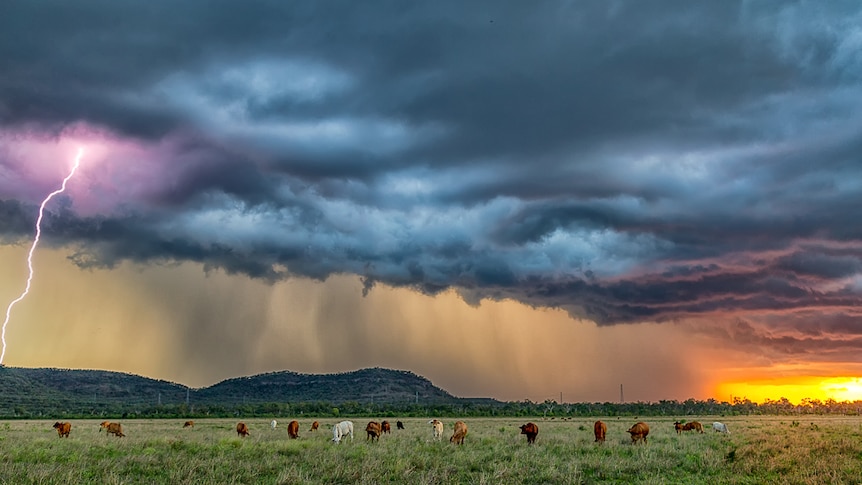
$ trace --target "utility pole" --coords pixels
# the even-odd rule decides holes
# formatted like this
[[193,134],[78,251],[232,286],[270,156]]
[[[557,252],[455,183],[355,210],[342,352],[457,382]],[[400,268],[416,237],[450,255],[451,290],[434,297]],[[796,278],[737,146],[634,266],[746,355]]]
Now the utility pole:
[[158,397],[158,405],[161,406],[161,393],[159,390]]
[[624,384],[620,384],[620,402],[623,403],[624,403],[623,385]]
[[419,402],[418,391],[416,391],[415,400],[416,404],[420,403]]
[[189,405],[189,388],[187,387],[186,404],[188,408]]
[[564,393],[560,392],[560,404],[563,404],[563,394]]

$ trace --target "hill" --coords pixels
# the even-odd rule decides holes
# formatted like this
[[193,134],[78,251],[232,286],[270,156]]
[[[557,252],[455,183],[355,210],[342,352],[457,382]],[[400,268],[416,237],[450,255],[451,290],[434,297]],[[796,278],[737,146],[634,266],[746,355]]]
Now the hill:
[[118,411],[140,413],[142,408],[166,406],[215,407],[222,410],[238,406],[266,403],[303,403],[316,402],[337,405],[344,403],[384,405],[461,405],[473,401],[458,398],[435,386],[427,379],[407,371],[373,368],[334,374],[304,374],[285,371],[228,379],[208,387],[193,390],[180,384],[120,372],[45,368],[23,368],[0,366],[0,416],[13,416],[51,414],[95,414]]
[[370,368],[351,372],[332,374],[303,374],[286,371],[229,379],[195,392],[195,401],[203,403],[300,402],[323,401],[337,404],[347,401],[353,401],[361,403],[395,404],[420,402],[424,404],[446,404],[458,402],[458,398],[435,386],[427,379],[410,372],[378,368]]

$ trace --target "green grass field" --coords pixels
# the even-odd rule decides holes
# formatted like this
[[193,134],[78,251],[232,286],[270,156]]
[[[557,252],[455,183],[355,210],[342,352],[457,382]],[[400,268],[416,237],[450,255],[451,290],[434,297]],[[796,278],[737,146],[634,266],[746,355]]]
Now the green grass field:
[[[16,484],[33,483],[169,483],[173,484],[280,483],[312,484],[381,483],[435,484],[442,483],[503,484],[662,483],[795,483],[818,484],[862,483],[862,417],[771,417],[727,418],[695,417],[707,426],[706,434],[676,434],[673,428],[674,417],[641,419],[651,426],[648,445],[631,445],[626,429],[636,421],[631,418],[605,418],[609,437],[604,445],[593,444],[592,419],[552,420],[531,419],[541,428],[536,445],[528,446],[517,426],[529,420],[509,418],[468,418],[469,433],[463,448],[448,443],[455,419],[445,419],[446,440],[433,442],[427,419],[402,419],[407,430],[394,429],[377,443],[366,442],[364,429],[369,419],[352,418],[356,429],[355,439],[336,446],[331,441],[331,428],[336,419],[320,419],[322,429],[313,433],[308,431],[313,418],[300,418],[300,440],[288,440],[286,426],[291,417],[279,418],[279,429],[269,430],[269,419],[246,419],[252,436],[240,440],[234,430],[237,420],[197,420],[194,429],[182,429],[182,420],[121,420],[127,437],[120,439],[99,431],[97,420],[74,420],[71,437],[60,439],[49,421],[0,421],[0,483]],[[714,419],[726,423],[732,434],[724,435],[710,430]]]

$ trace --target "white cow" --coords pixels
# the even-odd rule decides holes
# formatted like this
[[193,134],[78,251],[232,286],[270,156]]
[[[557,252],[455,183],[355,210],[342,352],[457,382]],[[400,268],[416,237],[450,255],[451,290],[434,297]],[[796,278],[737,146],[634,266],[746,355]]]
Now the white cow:
[[730,434],[728,429],[726,425],[720,422],[715,422],[711,425],[716,432],[720,432]]
[[278,424],[276,420],[274,419],[273,419],[270,424],[271,430],[275,430],[277,428],[277,424]]
[[351,421],[343,421],[333,426],[333,437],[332,441],[337,444],[341,442],[342,437],[349,435],[352,442],[353,439],[354,426]]
[[443,433],[444,427],[443,422],[436,419],[434,419],[427,422],[432,425],[433,436],[435,440],[441,440]]

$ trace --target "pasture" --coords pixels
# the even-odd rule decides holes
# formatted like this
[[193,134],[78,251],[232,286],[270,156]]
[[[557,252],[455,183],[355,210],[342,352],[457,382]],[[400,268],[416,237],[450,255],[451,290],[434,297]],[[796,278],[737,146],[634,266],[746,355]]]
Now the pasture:
[[[276,431],[270,429],[269,418],[243,419],[252,434],[244,439],[236,436],[236,420],[197,419],[193,428],[183,428],[184,420],[122,420],[125,439],[99,433],[98,420],[73,420],[70,438],[59,438],[52,421],[0,421],[0,483],[89,483],[112,484],[151,483],[192,484],[260,483],[287,484],[368,484],[391,483],[428,484],[461,483],[481,484],[698,483],[719,484],[803,483],[860,483],[862,479],[862,417],[785,416],[721,418],[703,416],[693,417],[707,426],[706,434],[677,434],[672,423],[681,417],[640,418],[650,425],[649,444],[632,446],[626,430],[636,421],[632,418],[600,418],[608,424],[607,441],[602,445],[593,444],[593,418],[554,420],[503,418],[464,419],[470,429],[462,447],[448,443],[456,419],[445,418],[444,440],[434,442],[428,419],[403,419],[406,430],[395,430],[395,418],[387,418],[392,424],[392,433],[383,435],[377,443],[366,442],[364,430],[369,418],[348,418],[355,423],[355,437],[337,446],[331,442],[334,419],[283,416]],[[540,427],[536,445],[529,446],[517,427],[531,420]],[[285,428],[290,419],[299,419],[300,439],[290,440]],[[713,432],[710,424],[716,419],[727,424],[732,434],[726,435]],[[316,418],[322,423],[318,432],[307,431]]]

